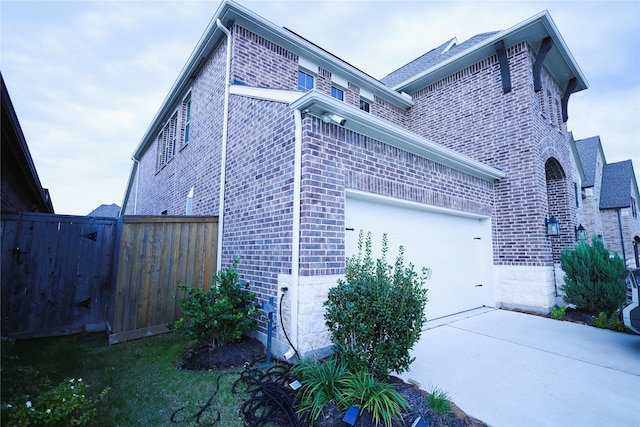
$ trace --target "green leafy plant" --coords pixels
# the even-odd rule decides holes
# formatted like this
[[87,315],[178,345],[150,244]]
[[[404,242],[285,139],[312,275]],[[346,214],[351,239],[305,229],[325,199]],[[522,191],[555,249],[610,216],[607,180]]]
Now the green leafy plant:
[[[54,388],[43,392],[35,396],[25,396],[21,399],[16,399],[14,403],[8,402],[2,405],[2,425],[21,426],[36,426],[85,425],[97,415],[96,402],[87,396],[87,384],[80,379],[70,378],[63,381]],[[108,386],[100,393],[98,401],[104,399],[109,391]]]
[[309,413],[310,418],[312,423],[317,419],[325,405],[332,401],[338,404],[343,404],[342,397],[339,390],[339,386],[348,373],[346,365],[339,358],[333,357],[325,361],[312,360],[302,361],[293,368],[293,374],[301,380],[303,387],[299,392],[300,396],[298,407],[298,414]]
[[451,412],[451,400],[449,395],[445,392],[437,387],[433,387],[431,391],[428,396],[428,401],[430,409],[434,411],[437,414],[442,415]]
[[216,285],[211,287],[206,291],[192,286],[178,285],[178,288],[187,294],[183,297],[173,296],[179,303],[183,311],[183,316],[167,325],[171,328],[186,330],[190,335],[202,340],[209,340],[212,346],[215,347],[239,340],[244,333],[256,330],[258,326],[257,319],[261,314],[257,307],[255,300],[255,294],[244,289],[239,282],[239,274],[237,270],[239,258],[235,258],[231,266],[215,275]]
[[346,259],[345,280],[339,280],[337,286],[330,289],[326,303],[325,322],[330,332],[334,349],[347,363],[351,371],[367,370],[379,376],[387,376],[394,371],[400,373],[406,371],[413,360],[408,353],[418,340],[425,320],[425,306],[427,302],[427,290],[424,286],[428,276],[428,270],[424,269],[420,275],[414,271],[413,265],[405,266],[402,246],[394,264],[389,264],[385,259],[388,249],[387,236],[383,235],[382,250],[382,257],[374,261],[371,255],[371,233],[365,239],[361,230],[359,237],[358,254]]
[[379,425],[383,422],[387,427],[391,427],[393,418],[400,417],[403,412],[410,408],[406,401],[397,391],[393,385],[374,376],[372,373],[365,370],[360,370],[349,374],[342,380],[339,386],[339,390],[342,396],[342,401],[346,403],[345,407],[352,406],[358,407],[362,410],[370,413],[375,424]]
[[566,306],[560,306],[562,307],[555,306],[551,308],[551,315],[553,319],[558,320],[562,320],[565,318],[566,314]]
[[585,241],[581,241],[572,248],[567,248],[561,251],[561,265],[565,275],[565,283],[562,288],[566,295],[564,300],[593,314],[604,312],[609,315],[623,306],[626,300],[626,286],[623,278],[626,268],[623,260],[616,253],[612,258],[600,239],[593,237],[591,244]]
[[619,312],[612,313],[609,317],[605,312],[601,312],[591,320],[591,325],[599,328],[608,329],[620,332],[628,332],[628,329],[620,319],[619,316]]

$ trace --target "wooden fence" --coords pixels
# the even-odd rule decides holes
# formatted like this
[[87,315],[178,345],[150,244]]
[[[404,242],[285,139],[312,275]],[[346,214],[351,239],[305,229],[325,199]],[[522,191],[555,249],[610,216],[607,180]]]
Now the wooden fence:
[[118,219],[41,214],[3,214],[1,234],[2,246],[2,321],[1,328],[2,336],[25,338],[75,333],[84,330],[108,330],[110,343],[114,343],[157,333],[166,330],[166,324],[181,313],[173,298],[180,283],[201,287],[212,285],[212,275],[215,271],[218,225],[217,217],[124,216]]
[[212,274],[215,273],[218,224],[218,217],[151,217],[134,216],[123,217],[120,236],[115,294],[114,315],[111,325],[110,342],[114,343],[166,331],[166,323],[176,319],[180,313],[180,309],[173,297],[177,292],[177,284],[186,284],[202,288],[208,287],[213,283]]
[[2,215],[2,323],[2,335],[15,338],[70,334],[93,328],[103,328],[112,295],[112,271],[116,224],[116,219],[28,213]]

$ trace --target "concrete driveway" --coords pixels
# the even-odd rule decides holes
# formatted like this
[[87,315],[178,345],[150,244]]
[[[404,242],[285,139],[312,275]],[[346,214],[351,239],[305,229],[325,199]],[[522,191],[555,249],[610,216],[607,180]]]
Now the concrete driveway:
[[627,334],[505,310],[484,309],[428,323],[420,341],[411,353],[416,359],[409,372],[400,375],[403,379],[417,381],[426,392],[435,386],[449,394],[454,402],[466,413],[496,427],[587,426],[640,427],[640,336]]

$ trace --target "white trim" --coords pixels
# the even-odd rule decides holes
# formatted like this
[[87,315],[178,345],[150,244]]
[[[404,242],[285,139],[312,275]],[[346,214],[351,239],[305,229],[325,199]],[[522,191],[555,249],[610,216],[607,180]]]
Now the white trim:
[[332,73],[332,78],[331,80],[333,85],[340,88],[345,90],[348,89],[348,80],[338,75]]
[[291,272],[292,276],[291,281],[291,333],[294,347],[298,348],[298,330],[299,308],[299,284],[300,280],[299,273],[300,239],[301,190],[302,146],[302,122],[300,110],[294,110],[295,125],[294,166],[293,200],[292,225],[292,261]]
[[383,195],[352,189],[345,189],[345,198],[362,200],[394,206],[413,209],[428,212],[432,212],[467,218],[474,219],[490,219],[491,217],[486,215],[463,211],[432,205],[405,200]]
[[317,64],[303,57],[299,57],[299,59],[298,63],[300,68],[304,71],[309,71],[309,73],[315,76],[317,76],[318,72],[318,68],[319,68]]
[[261,88],[242,85],[230,85],[230,94],[277,102],[280,102],[289,104],[294,102],[303,96],[306,92]]
[[344,127],[382,142],[429,159],[441,164],[488,181],[494,181],[505,177],[505,173],[497,168],[479,162],[444,146],[428,140],[416,134],[370,114],[337,99],[314,90],[308,92],[290,105],[290,109],[298,109],[320,117],[327,112],[338,115],[347,119]]
[[229,30],[223,26],[219,18],[216,22],[217,27],[226,34],[226,61],[225,84],[221,147],[220,173],[219,190],[218,229],[217,254],[216,265],[216,271],[220,271],[222,268],[223,244],[224,224],[225,188],[226,176],[226,165],[228,134],[229,108],[230,86],[231,50],[231,35]]

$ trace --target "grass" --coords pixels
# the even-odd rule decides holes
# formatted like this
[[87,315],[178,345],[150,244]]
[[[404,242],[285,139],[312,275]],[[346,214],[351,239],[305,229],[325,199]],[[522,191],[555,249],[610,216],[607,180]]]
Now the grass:
[[82,378],[89,386],[89,392],[96,397],[101,390],[107,386],[111,388],[105,399],[99,404],[98,413],[90,425],[95,426],[157,426],[210,424],[220,414],[220,425],[232,427],[244,425],[238,413],[244,396],[231,393],[231,387],[240,374],[240,369],[218,372],[177,370],[174,366],[175,361],[184,350],[193,344],[187,336],[171,333],[110,346],[103,334],[71,336],[21,341],[16,342],[10,353],[19,357],[19,364],[32,366],[48,376],[54,385],[67,377]]
[[451,401],[450,397],[447,393],[440,389],[436,386],[434,386],[428,396],[429,407],[437,414],[442,415],[451,412]]

